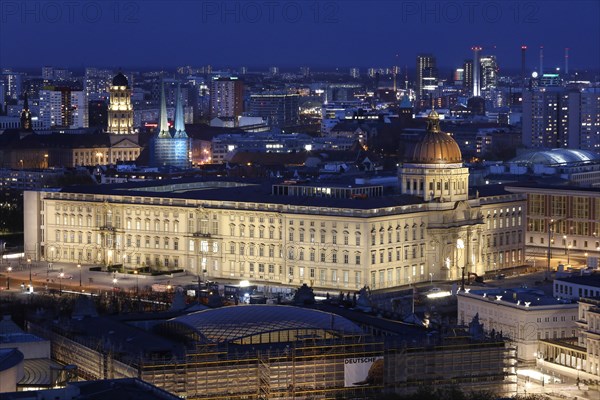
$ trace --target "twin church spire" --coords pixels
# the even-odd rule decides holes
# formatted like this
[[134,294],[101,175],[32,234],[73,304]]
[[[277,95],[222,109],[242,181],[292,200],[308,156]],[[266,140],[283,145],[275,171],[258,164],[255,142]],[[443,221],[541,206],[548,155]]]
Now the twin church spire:
[[168,122],[164,83],[161,83],[161,93],[159,117],[157,129],[157,137],[165,139],[174,138],[188,138],[187,134],[185,130],[184,116],[183,109],[183,104],[180,85],[178,85],[177,91],[174,127],[175,131],[173,135],[171,135]]

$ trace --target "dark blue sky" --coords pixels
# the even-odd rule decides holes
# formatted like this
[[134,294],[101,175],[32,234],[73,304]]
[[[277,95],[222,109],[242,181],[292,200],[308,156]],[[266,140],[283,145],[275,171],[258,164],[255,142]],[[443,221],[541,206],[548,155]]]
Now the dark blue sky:
[[158,68],[182,65],[251,66],[277,65],[283,67],[306,65],[317,67],[377,66],[404,65],[414,68],[416,53],[432,51],[438,58],[438,64],[443,67],[457,66],[470,56],[470,46],[482,45],[485,53],[496,54],[501,68],[518,69],[520,65],[520,45],[529,45],[528,68],[537,67],[539,46],[544,45],[545,66],[563,66],[564,47],[570,47],[570,68],[600,68],[600,2],[583,0],[565,1],[542,0],[532,1],[426,1],[414,0],[366,1],[344,0],[264,0],[259,1],[181,0],[177,1],[145,0],[36,1],[2,0],[0,4],[0,66],[39,67],[43,65],[78,67],[89,66]]

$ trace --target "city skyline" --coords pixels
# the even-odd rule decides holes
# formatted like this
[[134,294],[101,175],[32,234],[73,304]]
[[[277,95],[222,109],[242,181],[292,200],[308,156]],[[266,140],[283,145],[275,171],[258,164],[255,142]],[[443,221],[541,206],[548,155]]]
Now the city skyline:
[[[69,67],[98,66],[132,68],[170,68],[182,65],[258,66],[277,65],[284,68],[305,65],[317,68],[387,66],[395,65],[411,67],[418,53],[430,52],[436,55],[440,68],[454,68],[471,56],[470,47],[483,46],[482,54],[496,54],[503,69],[518,69],[520,65],[520,46],[528,45],[527,69],[537,69],[539,46],[544,46],[544,64],[547,68],[564,67],[564,48],[570,48],[569,64],[572,69],[597,69],[600,64],[600,28],[596,20],[600,6],[591,0],[511,3],[491,2],[369,2],[369,8],[359,1],[273,2],[204,1],[197,3],[183,0],[171,3],[165,16],[163,1],[110,3],[86,2],[75,5],[69,2],[33,3],[4,2],[0,11],[0,63],[2,67],[29,68],[42,64]],[[36,51],[22,52],[23,43],[29,44]],[[57,41],[69,38],[66,46],[57,46]],[[153,49],[164,49],[165,55],[159,57]],[[272,51],[279,48],[293,51]]]

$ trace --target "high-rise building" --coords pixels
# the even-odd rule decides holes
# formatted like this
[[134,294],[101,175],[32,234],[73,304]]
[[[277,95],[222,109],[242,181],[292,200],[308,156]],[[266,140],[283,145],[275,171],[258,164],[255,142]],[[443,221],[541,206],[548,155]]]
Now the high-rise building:
[[568,137],[568,144],[570,148],[593,151],[600,154],[600,87],[591,87],[576,91],[570,91],[568,94],[568,120],[569,124]]
[[495,55],[489,55],[487,56],[483,56],[480,58],[481,74],[481,90],[489,90],[495,88],[497,85],[497,78],[498,68]]
[[43,67],[42,68],[42,79],[43,79],[48,82],[47,83],[53,80],[54,78],[54,68],[50,66],[45,66]]
[[429,98],[431,96],[431,92],[437,88],[437,73],[436,60],[434,56],[430,54],[422,54],[417,56],[416,63],[416,77],[415,94],[418,102],[425,98]]
[[533,90],[525,92],[523,98],[523,144],[528,147],[537,148],[552,148],[561,147],[594,151],[600,154],[600,88],[596,87],[586,88],[579,90],[570,90],[560,87],[539,87]]
[[14,73],[9,70],[7,71],[3,71],[2,76],[2,80],[4,81],[5,91],[5,96],[6,100],[10,99],[14,100],[18,100],[22,93],[22,75],[18,73]]
[[258,94],[250,96],[249,112],[250,116],[261,117],[266,120],[268,125],[272,126],[281,127],[296,125],[298,123],[299,109],[299,95],[295,94]]
[[453,75],[454,84],[458,86],[462,86],[463,85],[465,76],[465,72],[464,68],[456,68]]
[[108,126],[108,106],[105,100],[90,100],[88,103],[88,119],[90,127],[95,127],[103,129]]
[[526,56],[527,46],[522,44],[521,49],[521,75],[522,85],[525,86],[526,78]]
[[125,134],[134,134],[133,121],[133,108],[131,102],[131,91],[127,78],[120,72],[112,79],[112,84],[109,90],[110,94],[110,102],[108,110],[108,124],[107,131],[112,134],[120,135]]
[[5,89],[6,87],[5,83],[1,80],[0,81],[0,113],[4,113],[4,112],[6,108],[6,93]]
[[470,94],[472,89],[473,81],[473,60],[469,59],[466,59],[463,64],[464,74],[463,87],[465,92]]
[[211,118],[236,118],[242,115],[243,107],[244,85],[242,81],[235,77],[216,77],[211,81],[210,92],[211,114]]
[[472,93],[472,97],[481,97],[481,68],[480,53],[483,48],[475,46],[472,48],[473,52],[473,81],[472,79],[473,86]]
[[359,68],[350,68],[349,73],[351,77],[356,79],[360,77],[360,72]]
[[90,100],[97,100],[106,99],[109,95],[109,90],[113,76],[112,70],[92,68],[86,68],[84,80],[84,90],[89,101]]
[[46,86],[40,93],[40,115],[39,117],[42,122],[42,126],[46,128],[58,127],[71,129],[88,127],[88,106],[84,91],[75,91],[68,87]]
[[279,67],[273,66],[271,67],[269,67],[269,74],[273,76],[278,75],[279,73]]

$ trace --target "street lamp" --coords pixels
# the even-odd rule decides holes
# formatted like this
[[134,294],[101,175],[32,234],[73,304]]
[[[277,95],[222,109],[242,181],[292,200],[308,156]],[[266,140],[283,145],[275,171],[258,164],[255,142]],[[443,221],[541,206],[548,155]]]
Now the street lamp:
[[136,295],[138,295],[139,291],[139,277],[137,269],[135,269],[133,273],[135,274],[136,278]]
[[552,248],[551,246],[552,242],[552,229],[555,223],[554,219],[550,219],[549,223],[548,224],[548,241],[547,258],[547,269],[546,274],[545,281],[549,281],[550,277],[551,252]]
[[32,287],[32,279],[31,262],[31,258],[27,258],[27,262],[29,271],[29,286]]
[[64,276],[64,272],[61,272],[59,275],[59,284],[60,282],[59,291],[60,295],[62,295],[62,280]]
[[576,381],[578,389],[580,388],[580,373],[581,367],[578,363],[577,368],[577,383]]
[[430,283],[432,286],[432,281],[434,273],[430,272],[429,274],[430,278]]
[[9,266],[7,269],[7,290],[10,290],[10,272],[12,271],[12,267]]
[[82,271],[81,264],[77,264],[77,268],[79,269],[79,285],[81,288],[82,284]]
[[572,244],[569,244],[567,248],[567,265],[570,265],[570,251],[572,247]]

